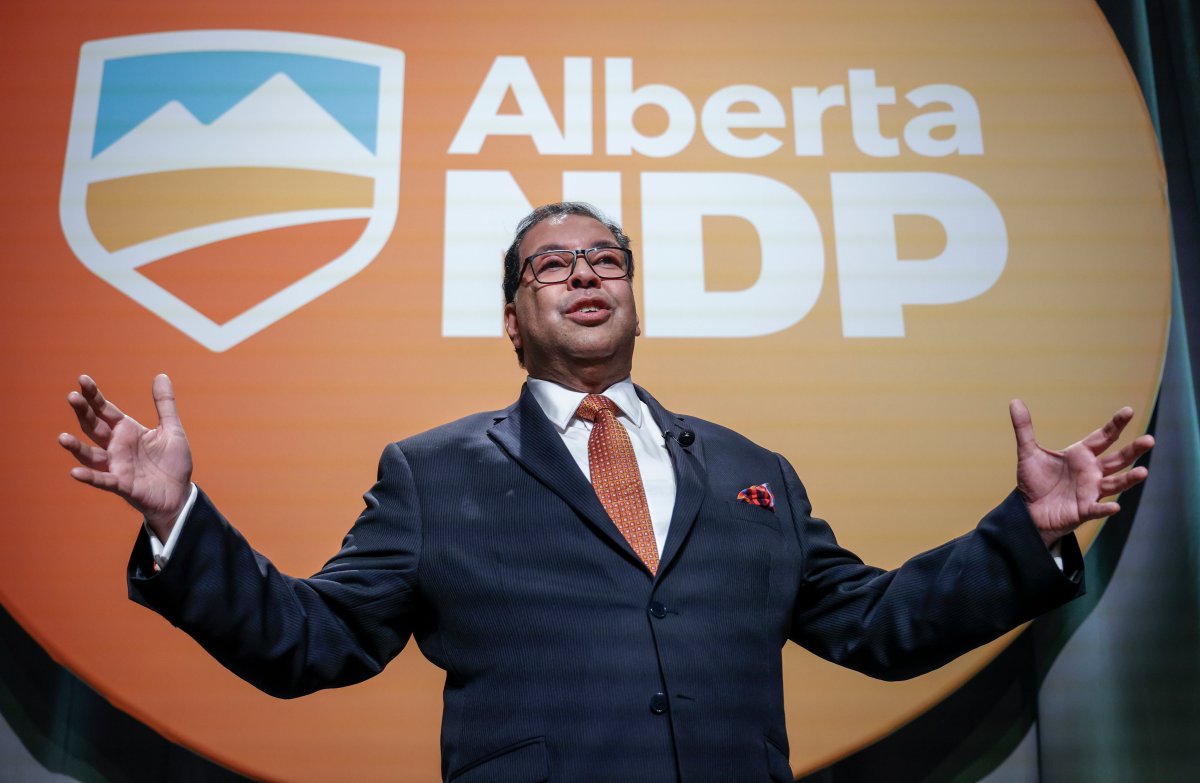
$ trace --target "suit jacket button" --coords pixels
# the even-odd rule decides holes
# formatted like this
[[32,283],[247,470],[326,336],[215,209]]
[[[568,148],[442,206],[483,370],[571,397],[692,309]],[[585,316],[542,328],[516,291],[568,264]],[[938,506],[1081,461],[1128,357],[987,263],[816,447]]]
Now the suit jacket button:
[[662,714],[666,712],[668,708],[668,701],[666,695],[661,692],[652,695],[650,702],[650,708],[652,713],[657,714]]
[[667,608],[661,602],[655,601],[650,604],[649,611],[652,616],[659,619],[665,618],[667,614]]

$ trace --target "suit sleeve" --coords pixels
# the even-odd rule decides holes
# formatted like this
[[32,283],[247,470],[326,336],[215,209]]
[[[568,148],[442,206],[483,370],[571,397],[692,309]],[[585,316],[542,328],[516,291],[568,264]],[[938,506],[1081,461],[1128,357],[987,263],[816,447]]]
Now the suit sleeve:
[[1074,535],[1062,540],[1063,570],[1058,569],[1040,537],[1021,497],[1014,491],[965,535],[915,557],[893,571],[871,568],[838,544],[827,523],[811,516],[811,506],[804,488],[791,466],[781,459],[794,524],[803,557],[800,588],[792,619],[791,639],[822,657],[880,679],[900,680],[926,673],[1083,593],[1082,558]]
[[171,560],[161,572],[155,574],[145,531],[140,534],[128,566],[129,597],[154,610],[193,637],[225,667],[271,695],[288,698],[321,689],[359,682],[379,672],[406,644],[419,618],[417,574],[421,551],[420,510],[411,472],[399,445],[392,444],[383,452],[375,485],[364,495],[365,509],[346,536],[339,552],[315,575],[305,580],[287,576],[251,547],[201,491]]

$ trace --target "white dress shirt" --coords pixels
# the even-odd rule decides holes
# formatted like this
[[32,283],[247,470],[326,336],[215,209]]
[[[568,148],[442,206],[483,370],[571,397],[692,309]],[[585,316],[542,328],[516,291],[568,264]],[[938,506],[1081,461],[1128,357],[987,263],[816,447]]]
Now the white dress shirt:
[[[659,555],[662,554],[673,510],[676,490],[675,475],[663,434],[646,405],[638,396],[630,379],[626,378],[601,392],[619,408],[617,419],[629,434],[643,482]],[[549,381],[528,378],[528,386],[545,414],[557,431],[586,479],[590,482],[590,468],[588,445],[592,423],[576,416],[576,411],[587,393],[572,390]]]
[[145,521],[144,525],[151,545],[152,555],[156,570],[161,570],[166,564],[174,548],[186,520],[196,500],[198,493],[196,485],[192,482],[189,496],[178,516],[165,543],[160,541]]

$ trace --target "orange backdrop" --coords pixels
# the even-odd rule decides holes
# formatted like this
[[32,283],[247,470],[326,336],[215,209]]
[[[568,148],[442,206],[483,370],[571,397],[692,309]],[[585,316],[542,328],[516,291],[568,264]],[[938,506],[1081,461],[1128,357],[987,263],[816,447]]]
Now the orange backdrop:
[[[249,774],[292,780],[436,778],[441,675],[412,647],[371,683],[282,703],[235,679],[166,622],[126,601],[122,569],[139,520],[119,502],[72,483],[54,435],[74,424],[63,397],[82,371],[143,422],[153,419],[148,387],[155,372],[170,372],[196,456],[196,479],[255,545],[290,574],[317,570],[354,518],[384,443],[474,411],[506,406],[524,378],[499,330],[499,255],[522,206],[586,191],[622,217],[641,265],[636,286],[644,324],[633,375],[670,408],[719,421],[790,457],[842,541],[870,562],[889,567],[964,530],[1011,489],[1014,458],[1005,404],[1014,395],[1028,400],[1043,442],[1066,445],[1126,403],[1138,409],[1132,430],[1143,431],[1157,388],[1168,316],[1170,267],[1163,177],[1151,128],[1134,80],[1101,14],[1088,2],[611,2],[602,6],[541,3],[129,3],[11,3],[2,10],[0,92],[7,110],[0,217],[5,246],[0,339],[8,407],[2,477],[8,520],[0,553],[0,599],[53,656],[122,707],[172,738]],[[152,153],[188,131],[177,117],[153,140],[97,151],[116,59],[187,50],[317,54],[378,68],[374,143],[332,151],[266,111],[258,132],[302,141],[227,159],[230,147],[184,144],[159,161]],[[882,735],[947,694],[994,654],[1003,640],[916,681],[882,685],[790,647],[785,652],[793,768],[811,769]],[[320,91],[288,69],[277,103]],[[94,60],[83,45],[129,38]],[[163,99],[123,132],[147,131]],[[471,296],[492,273],[494,299]],[[348,128],[334,96],[321,105]],[[192,37],[128,39],[181,30]]]

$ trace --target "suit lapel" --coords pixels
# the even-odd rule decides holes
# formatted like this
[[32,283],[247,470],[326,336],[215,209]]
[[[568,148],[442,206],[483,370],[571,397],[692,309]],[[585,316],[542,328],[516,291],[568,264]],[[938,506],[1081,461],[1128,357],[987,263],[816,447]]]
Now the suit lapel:
[[589,480],[584,477],[573,458],[527,386],[523,386],[520,398],[509,410],[507,416],[497,421],[489,431],[489,436],[513,459],[550,490],[561,497],[597,532],[610,540],[639,565],[645,567],[610,518],[600,502]]
[[658,576],[662,576],[676,557],[694,524],[703,501],[706,487],[703,446],[702,441],[696,440],[688,447],[680,446],[678,438],[681,431],[690,430],[683,417],[668,412],[647,392],[640,387],[635,387],[640,398],[645,402],[659,427],[666,436],[665,442],[674,466],[676,485],[675,501],[668,535],[660,560]]

